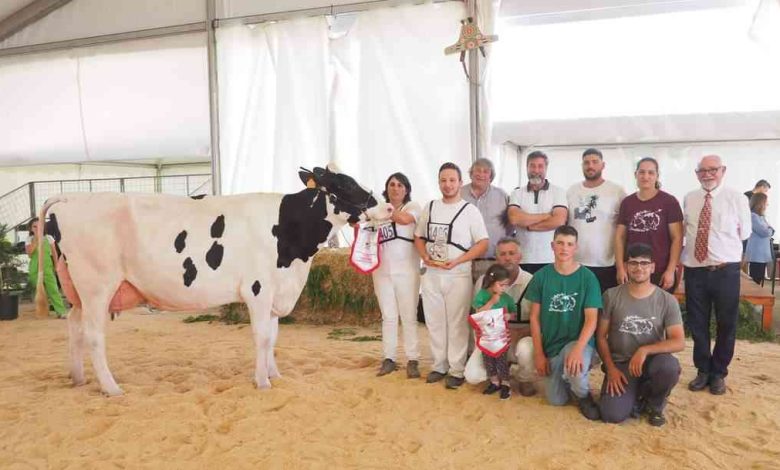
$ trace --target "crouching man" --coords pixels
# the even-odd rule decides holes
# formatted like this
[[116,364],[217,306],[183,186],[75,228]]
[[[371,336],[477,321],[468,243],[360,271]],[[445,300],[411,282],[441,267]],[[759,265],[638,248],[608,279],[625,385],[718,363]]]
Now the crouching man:
[[532,336],[521,339],[517,344],[516,353],[518,364],[516,376],[519,382],[532,382],[535,374],[545,378],[547,402],[554,405],[565,405],[573,394],[578,399],[580,412],[587,418],[593,420],[599,419],[599,409],[590,394],[588,380],[591,363],[595,352],[593,336],[597,323],[598,309],[602,307],[602,298],[598,279],[589,269],[576,262],[574,257],[577,249],[577,232],[572,226],[562,226],[555,229],[552,245],[555,263],[547,265],[535,273],[527,289],[525,298],[531,302],[530,323]]
[[671,353],[682,351],[684,347],[684,333],[679,305],[672,295],[651,283],[651,276],[654,270],[652,247],[639,243],[628,246],[625,263],[629,282],[607,290],[604,296],[604,308],[599,319],[597,331],[597,344],[606,374],[601,390],[600,409],[601,418],[606,422],[617,423],[624,421],[630,416],[637,417],[643,412],[648,413],[648,423],[654,426],[662,426],[666,422],[663,412],[668,396],[679,379],[681,369],[678,361]]

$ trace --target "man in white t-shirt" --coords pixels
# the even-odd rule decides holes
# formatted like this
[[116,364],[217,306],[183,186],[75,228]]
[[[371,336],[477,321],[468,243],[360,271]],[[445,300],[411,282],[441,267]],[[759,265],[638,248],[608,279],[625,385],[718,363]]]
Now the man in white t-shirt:
[[462,385],[469,341],[468,317],[472,298],[471,261],[485,254],[489,244],[489,236],[482,216],[476,207],[462,199],[460,193],[462,182],[460,169],[455,164],[447,162],[441,166],[439,172],[439,187],[443,198],[425,205],[415,230],[415,245],[422,260],[427,267],[421,281],[423,305],[426,323],[429,332],[431,348],[434,364],[426,380],[430,384],[446,378],[446,388],[454,389]]
[[602,175],[605,165],[602,153],[597,149],[589,148],[582,155],[582,168],[584,180],[571,186],[566,194],[568,205],[568,223],[578,231],[580,239],[577,255],[577,261],[589,268],[598,278],[602,293],[607,289],[617,285],[614,251],[614,234],[621,201],[626,197],[625,190],[619,185],[604,179]]
[[509,223],[517,228],[515,237],[520,244],[524,258],[524,262],[521,266],[526,271],[533,274],[544,266],[554,261],[553,254],[550,249],[555,229],[566,224],[568,209],[565,192],[562,188],[550,184],[546,177],[549,159],[543,151],[535,151],[528,154],[526,167],[528,178],[528,183],[526,187],[518,187],[511,193],[507,212]]

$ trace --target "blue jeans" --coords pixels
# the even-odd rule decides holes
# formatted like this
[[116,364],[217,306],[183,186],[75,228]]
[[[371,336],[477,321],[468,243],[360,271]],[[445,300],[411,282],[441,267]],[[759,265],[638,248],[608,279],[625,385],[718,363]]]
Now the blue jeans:
[[576,341],[572,341],[565,346],[558,355],[548,359],[551,372],[545,379],[547,401],[553,405],[559,406],[567,404],[570,397],[569,392],[573,393],[577,398],[585,398],[589,393],[589,371],[595,349],[589,345],[585,345],[582,355],[583,370],[578,376],[572,376],[564,371],[564,363],[565,357],[569,354],[576,344]]

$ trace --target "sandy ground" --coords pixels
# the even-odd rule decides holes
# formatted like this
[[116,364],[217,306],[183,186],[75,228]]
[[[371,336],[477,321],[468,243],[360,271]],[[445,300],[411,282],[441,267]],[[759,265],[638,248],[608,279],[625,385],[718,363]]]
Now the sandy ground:
[[[684,366],[682,384],[673,393],[667,411],[668,425],[659,429],[635,420],[619,425],[587,422],[572,405],[558,409],[544,404],[540,397],[525,398],[516,393],[508,402],[481,395],[482,386],[465,386],[459,391],[445,390],[442,384],[427,385],[421,380],[407,380],[403,371],[380,378],[374,377],[380,361],[380,343],[340,341],[326,338],[333,327],[282,325],[276,353],[283,378],[275,380],[273,390],[257,391],[251,383],[254,350],[249,327],[199,323],[183,324],[184,314],[143,314],[141,310],[128,311],[108,326],[108,361],[126,396],[103,398],[87,362],[88,384],[75,388],[70,385],[67,368],[67,329],[65,320],[34,320],[28,306],[19,320],[0,323],[0,469],[54,468],[534,468],[780,468],[780,345],[739,343],[726,396],[689,392],[683,385],[693,377],[690,346],[679,356]],[[593,374],[592,388],[600,384],[601,372]],[[377,334],[378,329],[360,329],[359,334]],[[423,359],[423,375],[428,371],[429,358]]]

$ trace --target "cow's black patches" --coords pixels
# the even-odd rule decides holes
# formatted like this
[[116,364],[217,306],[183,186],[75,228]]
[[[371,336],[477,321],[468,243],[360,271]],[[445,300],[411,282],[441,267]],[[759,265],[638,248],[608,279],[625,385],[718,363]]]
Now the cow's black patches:
[[216,219],[211,226],[211,238],[219,238],[223,235],[225,228],[225,219],[224,215],[219,215]]
[[188,287],[193,283],[197,275],[197,270],[191,258],[187,257],[182,265],[185,270],[183,277],[184,285]]
[[325,241],[332,227],[331,223],[326,220],[327,214],[326,199],[318,189],[306,189],[298,193],[283,196],[279,208],[279,224],[272,227],[272,233],[277,239],[277,267],[289,267],[294,259],[298,258],[305,262],[317,252],[318,245]]
[[190,196],[191,199],[196,200],[200,200],[205,198],[206,196],[206,194],[199,194],[201,195]]
[[252,285],[252,291],[255,297],[256,296],[259,294],[259,293],[261,289],[261,284],[256,280]]
[[182,230],[177,236],[174,242],[174,246],[177,253],[181,253],[184,249],[186,245],[185,241],[187,236],[187,234],[186,230]]
[[215,241],[210,248],[206,254],[206,261],[209,266],[215,271],[220,265],[222,261],[224,253],[224,247]]

